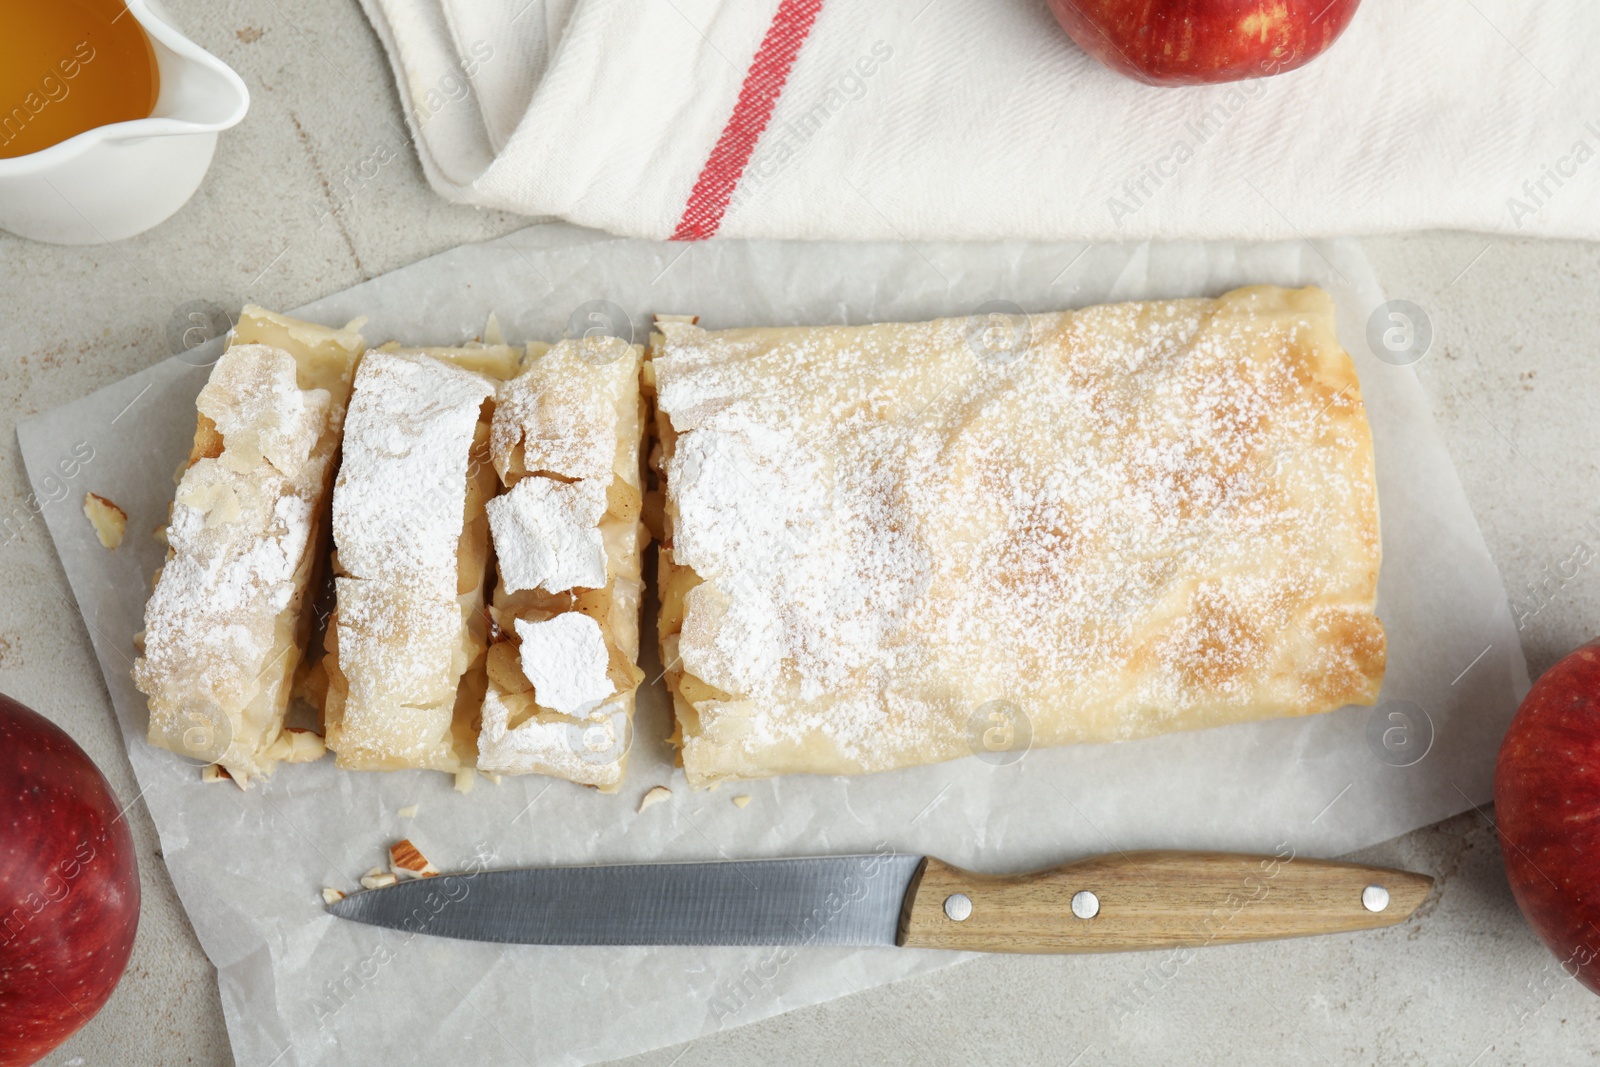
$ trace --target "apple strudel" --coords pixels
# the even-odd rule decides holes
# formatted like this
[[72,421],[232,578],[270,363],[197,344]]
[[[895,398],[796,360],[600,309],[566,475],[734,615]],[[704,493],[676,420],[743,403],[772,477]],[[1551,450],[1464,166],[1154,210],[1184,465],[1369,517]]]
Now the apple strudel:
[[310,590],[315,588],[322,560],[327,504],[352,378],[365,344],[354,328],[331,330],[248,306],[197,399],[197,427],[166,527],[167,557],[146,607],[142,653],[133,670],[135,685],[149,697],[149,742],[222,767],[243,787],[255,776],[269,774],[280,760],[296,761],[320,757],[321,745],[297,744],[282,731],[295,676],[311,634]]
[[792,773],[863,773],[951,759],[1030,736],[1034,746],[1111,741],[1375,702],[1384,671],[1385,633],[1374,612],[1381,543],[1370,436],[1354,367],[1334,335],[1332,302],[1321,290],[1251,287],[1216,298],[1114,305],[989,322],[963,318],[912,324],[706,331],[686,321],[661,321],[646,376],[657,388],[658,465],[666,484],[659,629],[685,769],[692,785]]
[[506,491],[487,505],[499,575],[491,610],[496,636],[487,653],[487,689],[482,702],[477,767],[486,774],[542,773],[614,793],[623,778],[630,744],[635,691],[643,677],[637,666],[643,554],[647,541],[640,518],[642,495],[640,448],[646,417],[639,385],[642,350],[615,338],[597,337],[561,342],[531,357],[524,373],[502,386],[490,436],[490,456]]
[[327,743],[341,768],[372,770],[426,768],[470,776],[475,759],[473,722],[483,691],[482,659],[490,626],[484,608],[489,552],[486,506],[498,485],[488,458],[489,421],[498,380],[515,372],[519,353],[505,346],[410,350],[389,346],[368,353],[358,371],[345,429],[343,458],[332,499],[337,604],[327,634],[325,721]]

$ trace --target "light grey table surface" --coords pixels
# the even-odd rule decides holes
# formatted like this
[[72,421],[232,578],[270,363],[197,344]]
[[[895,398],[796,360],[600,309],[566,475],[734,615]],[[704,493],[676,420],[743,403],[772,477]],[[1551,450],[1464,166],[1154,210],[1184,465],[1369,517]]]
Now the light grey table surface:
[[[1276,1062],[1481,1064],[1580,1061],[1600,1055],[1600,1001],[1564,977],[1515,910],[1487,813],[1468,813],[1360,853],[1358,859],[1433,873],[1440,886],[1409,924],[1377,934],[1208,949],[1176,968],[1157,954],[1048,958],[991,958],[625,1061],[650,1067],[754,1064]],[[212,172],[192,203],[154,232],[112,246],[58,249],[0,234],[0,504],[8,514],[27,493],[14,424],[168,357],[171,317],[189,301],[292,307],[460,243],[492,238],[529,220],[447,204],[430,191],[404,139],[392,78],[375,37],[352,0],[250,0],[237,6],[166,0],[178,22],[246,79],[254,98],[245,124],[223,136]],[[1425,308],[1436,334],[1419,370],[1485,536],[1513,597],[1567,556],[1599,517],[1600,245],[1433,233],[1368,239],[1364,245],[1387,292]],[[143,877],[144,909],[132,964],[107,1008],[45,1062],[66,1065],[224,1064],[231,1061],[214,976],[175,899],[147,812],[135,802],[130,813]],[[42,522],[0,552],[0,688],[65,726],[128,799],[137,794],[95,659]],[[1523,642],[1533,674],[1600,631],[1600,577],[1589,567],[1527,621]],[[392,156],[374,175],[364,162]]]

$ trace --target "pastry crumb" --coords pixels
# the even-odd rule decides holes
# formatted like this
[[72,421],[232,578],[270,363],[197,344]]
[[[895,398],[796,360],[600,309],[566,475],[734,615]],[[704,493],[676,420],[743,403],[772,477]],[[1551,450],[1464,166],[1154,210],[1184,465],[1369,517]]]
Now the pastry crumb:
[[417,847],[408,839],[402,839],[389,847],[391,869],[397,878],[430,878],[436,876],[441,872],[426,859]]
[[108,550],[115,551],[122,542],[127,522],[127,514],[123,509],[108,499],[93,493],[86,493],[83,502],[83,511],[93,527],[102,546]]
[[407,806],[400,808],[397,813],[399,817],[407,819],[414,819],[418,812],[419,805],[412,804]]
[[375,867],[361,877],[360,884],[367,889],[377,889],[396,884],[398,880],[396,875],[381,868]]
[[641,813],[655,804],[669,799],[672,793],[669,787],[657,785],[646,792],[640,801],[637,811]]
[[331,887],[324,887],[321,892],[324,901],[326,905],[330,905],[340,900],[344,899],[345,895],[342,891]]
[[731,798],[733,803],[738,807],[744,809],[750,802],[752,798],[748,795],[739,795]]
[[454,790],[463,794],[471,794],[477,772],[471,767],[463,767],[456,772]]

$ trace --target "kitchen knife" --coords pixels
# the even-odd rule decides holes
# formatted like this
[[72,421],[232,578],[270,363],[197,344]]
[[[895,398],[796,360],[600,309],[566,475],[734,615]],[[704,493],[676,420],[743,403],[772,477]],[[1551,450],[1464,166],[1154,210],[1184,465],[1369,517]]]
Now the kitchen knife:
[[873,945],[1021,953],[1103,952],[1254,941],[1393,926],[1405,920],[1428,896],[1433,879],[1417,873],[1286,855],[1270,856],[1180,851],[1147,851],[1106,855],[1031,874],[994,877],[961,870],[930,857],[891,853],[791,859],[515,869],[437,876],[353,894],[328,906],[330,913],[356,922],[441,937],[505,943],[554,945]]

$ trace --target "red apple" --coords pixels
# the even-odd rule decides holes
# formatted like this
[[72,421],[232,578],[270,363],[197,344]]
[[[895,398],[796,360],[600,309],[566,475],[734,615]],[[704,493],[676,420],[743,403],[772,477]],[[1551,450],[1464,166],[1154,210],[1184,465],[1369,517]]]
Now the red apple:
[[1600,640],[1572,652],[1538,679],[1513,719],[1499,753],[1494,786],[1496,820],[1508,878],[1516,901],[1535,931],[1560,960],[1565,971],[1600,993]]
[[1111,69],[1148,84],[1167,86],[1227,82],[1282,73],[1304,65],[1327,49],[1349,24],[1361,0],[1049,0],[1059,23],[1080,47]]
[[92,1017],[108,1000],[129,960],[137,927],[140,890],[133,840],[114,793],[95,765],[71,737],[47,719],[0,694],[0,1067],[35,1063]]

